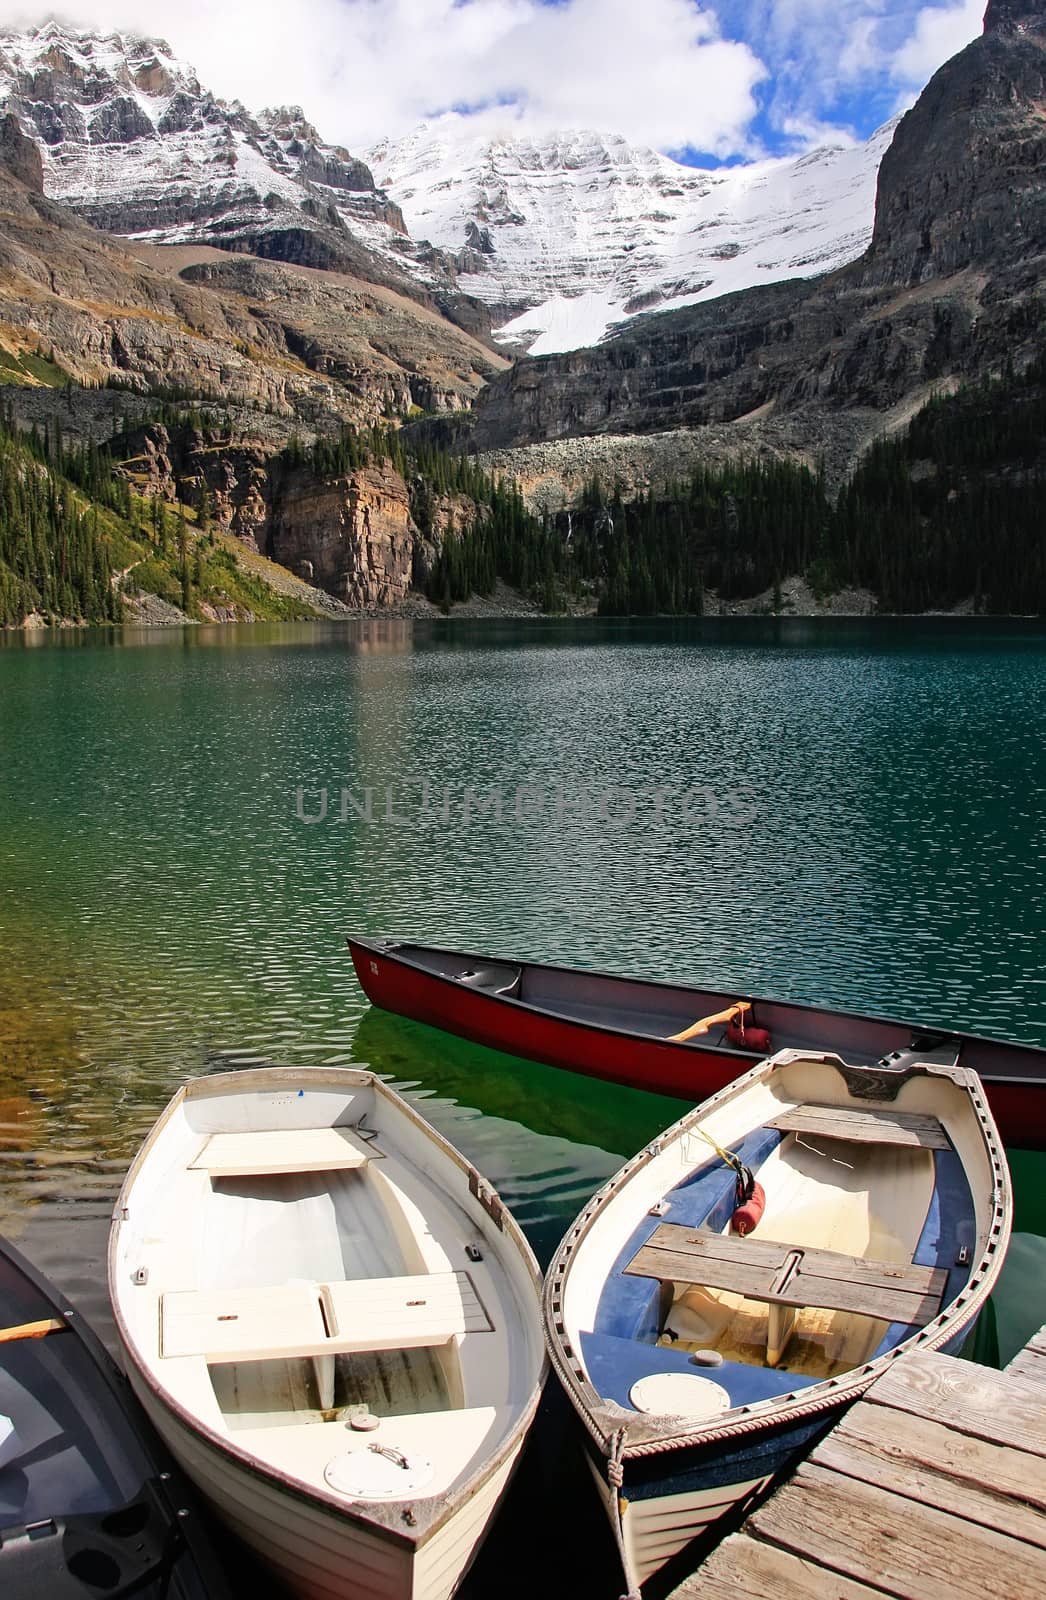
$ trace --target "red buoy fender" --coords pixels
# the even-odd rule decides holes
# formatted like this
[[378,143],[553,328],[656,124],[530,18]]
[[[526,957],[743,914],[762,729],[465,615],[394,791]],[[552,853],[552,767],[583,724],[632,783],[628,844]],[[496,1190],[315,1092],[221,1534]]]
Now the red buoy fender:
[[731,1219],[731,1227],[742,1237],[753,1231],[764,1213],[766,1201],[765,1191],[757,1181],[753,1187],[751,1196],[741,1205],[736,1208]]
[[733,1048],[756,1052],[769,1053],[771,1049],[771,1035],[767,1029],[751,1026],[742,1028],[738,1023],[732,1022],[726,1026],[725,1034],[726,1040]]

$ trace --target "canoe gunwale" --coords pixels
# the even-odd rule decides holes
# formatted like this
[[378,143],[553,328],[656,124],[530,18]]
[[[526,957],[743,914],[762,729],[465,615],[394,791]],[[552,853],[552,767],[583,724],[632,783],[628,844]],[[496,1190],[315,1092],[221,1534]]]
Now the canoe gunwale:
[[[659,1156],[666,1143],[676,1140],[717,1106],[742,1093],[764,1075],[767,1064],[761,1063],[684,1115],[633,1156],[589,1201],[559,1246],[546,1274],[543,1308],[547,1345],[553,1367],[590,1435],[609,1464],[739,1438],[832,1411],[860,1396],[898,1357],[915,1349],[937,1351],[971,1321],[991,1292],[1003,1264],[1012,1222],[1013,1203],[1002,1144],[975,1072],[965,1068],[928,1065],[914,1070],[923,1075],[946,1077],[968,1094],[994,1179],[985,1247],[962,1290],[927,1324],[891,1350],[845,1374],[824,1380],[795,1394],[745,1405],[737,1417],[680,1425],[680,1419],[658,1419],[608,1404],[592,1385],[566,1337],[564,1293],[572,1258],[603,1208],[635,1174]],[[822,1060],[841,1068],[846,1065],[828,1051],[781,1051],[777,1059]]]
[[[607,974],[590,969],[453,950],[414,941],[348,935],[346,945],[393,962],[454,990],[461,988],[453,974],[440,972],[412,959],[407,951],[416,950],[478,964],[516,966],[524,975],[529,971],[554,973],[585,980],[656,989],[677,995],[690,995],[702,985],[620,973]],[[1018,1074],[1011,1077],[1001,1071],[983,1075],[988,1082],[1046,1089],[1046,1048],[939,1025],[899,1019],[871,1012],[852,1012],[812,1002],[781,1000],[737,990],[736,997],[748,1000],[752,1006],[776,1006],[816,1017],[839,1018],[880,1027],[896,1028],[915,1034],[939,1035],[956,1041],[961,1048],[979,1044],[1011,1050],[1041,1062],[1041,1078]],[[492,1003],[598,1035],[603,1034],[667,1048],[671,1051],[734,1059],[742,1067],[757,1064],[762,1058],[760,1051],[738,1049],[725,1042],[713,1044],[701,1036],[687,1041],[569,1014],[501,992],[472,987],[469,993]],[[707,992],[727,998],[727,993],[709,985]]]
[[[135,1378],[155,1404],[213,1452],[288,1495],[365,1527],[369,1532],[405,1550],[419,1551],[522,1447],[538,1407],[550,1365],[547,1346],[543,1352],[534,1388],[499,1446],[480,1461],[469,1475],[451,1490],[429,1497],[386,1502],[349,1500],[324,1486],[306,1484],[237,1444],[233,1435],[217,1432],[171,1394],[139,1354],[138,1343],[125,1318],[117,1285],[117,1256],[121,1228],[128,1219],[134,1186],[160,1135],[188,1099],[202,1099],[227,1093],[231,1085],[247,1090],[272,1088],[273,1073],[278,1070],[281,1082],[321,1087],[369,1088],[389,1101],[464,1174],[491,1221],[522,1259],[538,1298],[543,1284],[539,1267],[524,1233],[493,1187],[464,1156],[377,1074],[360,1069],[289,1067],[285,1069],[255,1068],[188,1079],[173,1096],[143,1142],[129,1168],[115,1205],[108,1242],[107,1265],[111,1307],[122,1349],[132,1365]],[[410,1506],[417,1523],[408,1527],[401,1520],[405,1503]]]

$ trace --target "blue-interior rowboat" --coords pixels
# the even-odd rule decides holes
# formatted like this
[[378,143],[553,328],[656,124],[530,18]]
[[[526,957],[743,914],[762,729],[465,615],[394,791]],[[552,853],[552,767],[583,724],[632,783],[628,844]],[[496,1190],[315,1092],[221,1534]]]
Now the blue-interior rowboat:
[[617,1540],[631,1594],[720,1517],[761,1491],[900,1355],[913,1348],[955,1350],[968,1334],[1001,1268],[1011,1226],[1012,1198],[1005,1156],[979,1079],[969,1069],[915,1062],[900,1071],[850,1066],[832,1054],[784,1050],[682,1118],[623,1167],[585,1207],[552,1260],[543,1297],[546,1335],[552,1362],[581,1421],[589,1459]]

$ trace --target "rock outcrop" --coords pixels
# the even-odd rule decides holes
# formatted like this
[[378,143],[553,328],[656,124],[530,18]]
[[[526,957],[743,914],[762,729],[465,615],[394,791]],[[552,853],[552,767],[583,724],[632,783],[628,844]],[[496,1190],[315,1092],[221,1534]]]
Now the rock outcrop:
[[43,193],[43,164],[37,145],[22,133],[17,117],[7,112],[0,120],[0,163],[29,190],[36,193]]
[[319,480],[301,471],[281,485],[269,528],[269,552],[275,560],[357,609],[394,606],[404,601],[414,584],[415,548],[420,536],[411,516],[410,497],[406,483],[387,463],[363,468],[335,480]]
[[33,176],[31,144],[7,124],[7,165],[0,164],[0,349],[16,356],[28,350],[45,351],[72,381],[85,384],[117,383],[135,392],[198,398],[257,409],[284,422],[283,438],[296,428],[313,431],[348,422],[364,424],[413,409],[458,410],[467,407],[486,377],[507,364],[433,308],[365,280],[206,250],[172,251],[115,242],[45,196],[11,169]]
[[863,284],[901,286],[943,280],[974,265],[995,269],[1017,259],[1039,257],[1046,241],[1046,0],[991,0],[985,15],[984,35],[939,69],[901,124],[881,164],[873,242],[855,274]]
[[174,427],[150,422],[121,434],[111,445],[120,470],[139,493],[192,507],[205,526],[219,529],[354,610],[395,607],[424,586],[443,543],[470,531],[485,511],[466,496],[433,493],[420,479],[408,481],[385,460],[340,475],[318,475],[309,464],[289,465],[286,456],[247,438],[184,424]]

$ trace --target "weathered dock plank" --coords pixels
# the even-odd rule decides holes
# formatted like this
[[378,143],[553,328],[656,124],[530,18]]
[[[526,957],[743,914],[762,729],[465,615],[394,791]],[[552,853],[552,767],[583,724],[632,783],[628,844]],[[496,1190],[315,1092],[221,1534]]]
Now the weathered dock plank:
[[782,1600],[882,1600],[883,1591],[828,1571],[818,1564],[740,1533],[727,1538],[702,1568],[675,1591],[670,1600]]
[[1046,1591],[1046,1552],[945,1511],[911,1501],[905,1495],[856,1480],[809,1462],[798,1470],[785,1492],[774,1496],[748,1520],[752,1532],[830,1570],[875,1586],[903,1600],[979,1600],[999,1594],[999,1573],[1014,1566],[1016,1549],[1020,1551],[1020,1571],[1006,1590],[1009,1600],[1039,1600]]
[[868,1391],[865,1401],[936,1420],[965,1434],[1039,1455],[1046,1455],[1046,1412],[1038,1385],[1022,1376],[999,1372],[928,1352],[914,1351],[893,1365]]
[[912,1352],[894,1364],[819,1444],[808,1461],[708,1558],[671,1600],[934,1600],[1039,1600],[1046,1592],[1046,1328],[1002,1373],[929,1352]]
[[1033,1337],[1025,1347],[1009,1364],[1005,1370],[1008,1375],[1020,1376],[1046,1386],[1046,1326]]
[[886,1406],[861,1405],[854,1407],[820,1445],[812,1458],[823,1466],[877,1484],[886,1484],[925,1504],[941,1506],[1046,1546],[1046,1458],[968,1436],[933,1420],[895,1413]]

